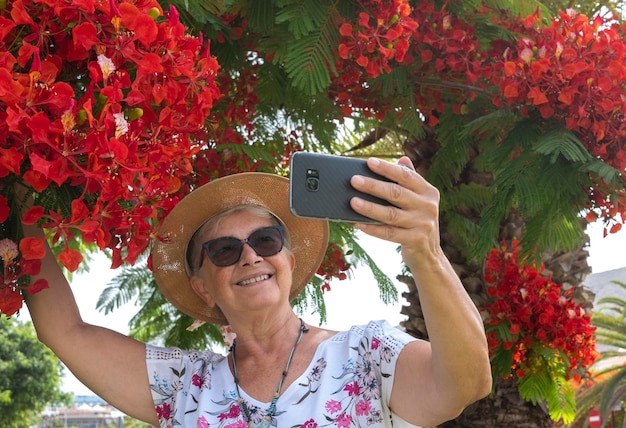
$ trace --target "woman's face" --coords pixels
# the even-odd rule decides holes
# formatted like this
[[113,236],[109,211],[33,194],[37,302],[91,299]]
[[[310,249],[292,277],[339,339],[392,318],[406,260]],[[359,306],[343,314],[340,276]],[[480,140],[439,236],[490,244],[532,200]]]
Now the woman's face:
[[[228,319],[231,314],[239,312],[267,311],[285,304],[289,305],[289,296],[292,280],[292,274],[296,259],[291,252],[285,248],[275,255],[267,257],[260,257],[248,244],[244,244],[240,259],[233,265],[221,267],[214,265],[202,251],[203,262],[201,268],[191,279],[191,285],[199,296],[211,307],[217,305]],[[273,225],[269,219],[241,210],[228,215],[221,220],[216,231],[201,231],[198,239],[202,242],[221,237],[233,237],[246,240],[256,229]]]

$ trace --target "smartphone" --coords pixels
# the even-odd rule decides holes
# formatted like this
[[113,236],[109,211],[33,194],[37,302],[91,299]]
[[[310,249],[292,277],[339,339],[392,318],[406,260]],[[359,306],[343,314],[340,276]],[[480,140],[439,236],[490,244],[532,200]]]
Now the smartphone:
[[364,160],[360,159],[306,152],[296,152],[291,156],[290,168],[289,206],[291,211],[295,216],[353,223],[379,223],[356,212],[350,206],[351,198],[357,196],[363,199],[386,206],[393,205],[387,201],[356,190],[350,184],[351,177],[355,175],[362,175],[389,182],[390,180],[371,171]]

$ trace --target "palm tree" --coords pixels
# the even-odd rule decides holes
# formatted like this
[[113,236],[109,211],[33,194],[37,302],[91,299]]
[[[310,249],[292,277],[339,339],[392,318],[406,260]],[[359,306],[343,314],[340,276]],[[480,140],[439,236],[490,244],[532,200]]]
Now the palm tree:
[[[597,329],[596,334],[598,345],[602,346],[602,353],[592,370],[593,376],[589,386],[582,387],[578,402],[577,419],[579,423],[587,416],[592,408],[597,408],[600,412],[603,421],[611,421],[611,412],[618,405],[621,409],[626,397],[626,300],[619,297],[606,297],[598,300],[598,309],[594,312],[592,320]],[[626,283],[618,281],[611,282],[626,290]]]

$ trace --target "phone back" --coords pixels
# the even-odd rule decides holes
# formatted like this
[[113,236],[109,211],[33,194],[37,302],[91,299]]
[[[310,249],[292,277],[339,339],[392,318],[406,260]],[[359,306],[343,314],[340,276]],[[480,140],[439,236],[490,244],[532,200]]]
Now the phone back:
[[350,180],[353,175],[363,175],[386,181],[390,180],[372,172],[367,166],[365,160],[338,156],[304,152],[297,152],[292,155],[290,167],[290,209],[295,216],[359,223],[371,223],[376,221],[356,213],[350,206],[350,199],[356,196],[383,205],[391,205],[387,201],[355,190],[350,184]]

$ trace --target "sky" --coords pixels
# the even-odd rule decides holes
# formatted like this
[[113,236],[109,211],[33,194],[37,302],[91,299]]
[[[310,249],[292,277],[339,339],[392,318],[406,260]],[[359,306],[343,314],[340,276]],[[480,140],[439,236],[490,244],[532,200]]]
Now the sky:
[[[385,305],[380,301],[378,288],[369,270],[365,267],[358,267],[353,273],[350,280],[331,282],[331,290],[326,296],[328,322],[323,327],[333,330],[345,330],[353,325],[364,324],[373,319],[386,319],[393,325],[398,325],[405,317],[400,313],[401,307],[407,303],[401,294],[407,290],[405,285],[394,280],[395,276],[401,272],[401,259],[396,250],[397,244],[379,240],[363,235],[360,242],[377,262],[382,270],[393,280],[398,290],[399,298],[397,304]],[[133,305],[128,304],[106,316],[95,309],[97,300],[100,294],[117,272],[109,269],[109,261],[103,256],[95,258],[90,267],[91,273],[76,275],[71,285],[85,322],[107,327],[125,334],[129,331],[128,322],[136,310]],[[626,267],[626,231],[603,237],[602,224],[591,224],[587,231],[590,238],[589,263],[592,267],[593,273],[597,273]],[[83,385],[65,369],[63,390],[78,395],[94,395],[91,391]],[[304,315],[304,320],[313,325],[319,325],[319,317],[312,315]],[[25,308],[20,315],[20,319],[30,319]]]

